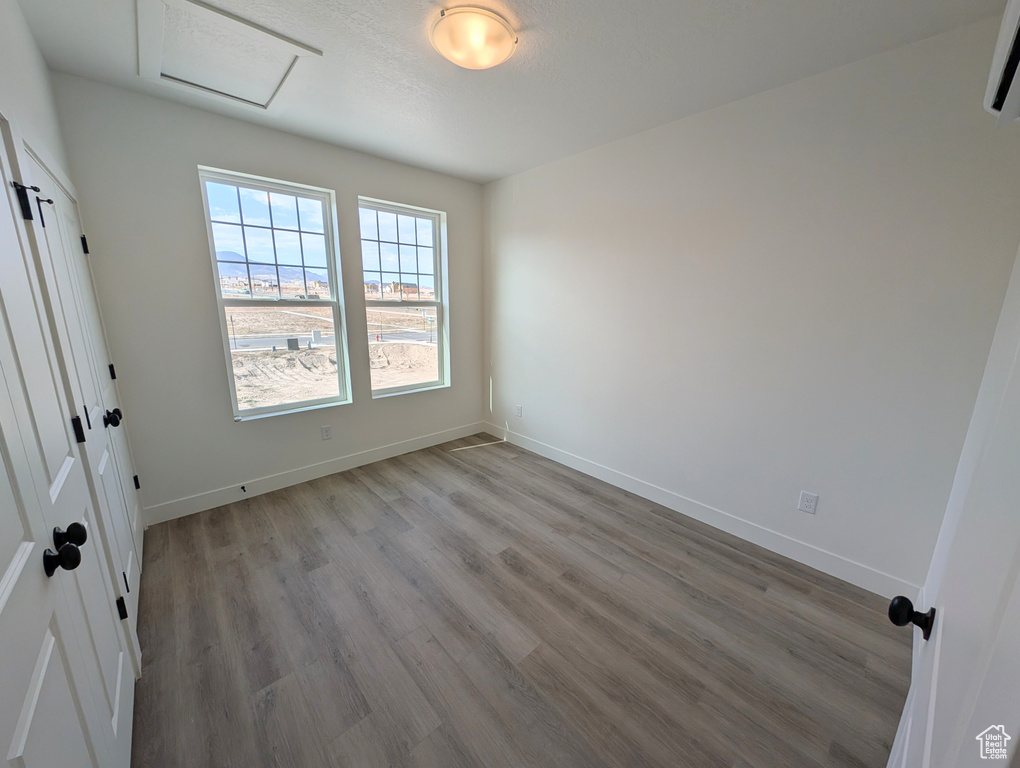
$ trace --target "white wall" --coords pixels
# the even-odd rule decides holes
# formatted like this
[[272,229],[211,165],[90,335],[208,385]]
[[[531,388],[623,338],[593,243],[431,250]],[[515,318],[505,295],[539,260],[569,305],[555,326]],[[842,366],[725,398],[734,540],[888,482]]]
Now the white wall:
[[[765,93],[495,183],[486,187],[486,317],[494,425],[509,425],[512,439],[852,582],[887,595],[916,588],[923,580],[940,525],[1020,235],[1020,131],[999,131],[980,107],[998,20],[988,20]],[[820,494],[817,516],[795,510],[801,489]],[[524,419],[512,415],[516,403],[524,404]]]
[[[239,499],[243,483],[251,494],[288,485],[476,428],[482,409],[481,186],[75,77],[57,74],[53,82],[73,179],[77,186],[101,305],[148,518],[152,522]],[[197,172],[198,164],[336,189],[354,404],[239,423],[233,421]],[[357,214],[359,194],[448,212],[452,386],[446,389],[371,400]],[[322,442],[319,427],[332,424],[334,439]]]
[[36,147],[49,154],[50,158],[62,168],[67,167],[51,90],[48,70],[41,54],[31,34],[22,12],[15,0],[0,0],[0,112]]

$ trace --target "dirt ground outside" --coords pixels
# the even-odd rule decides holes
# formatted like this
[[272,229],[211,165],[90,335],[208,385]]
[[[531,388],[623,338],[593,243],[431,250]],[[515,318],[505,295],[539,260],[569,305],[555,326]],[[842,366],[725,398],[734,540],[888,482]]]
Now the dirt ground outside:
[[[332,308],[319,306],[297,307],[230,307],[225,308],[228,332],[231,337],[243,337],[306,333],[317,330],[330,335],[333,330]],[[384,309],[368,308],[366,313],[367,329],[370,337],[382,333],[389,335],[403,331],[426,332],[435,331],[435,311],[431,309],[402,308]]]
[[390,342],[369,342],[369,351],[371,374],[373,389],[380,389],[433,382],[439,379],[438,362],[438,347],[434,344]]
[[269,308],[263,307],[225,307],[228,333],[232,336],[260,336],[284,333],[308,332],[316,330],[331,334],[333,330],[332,308],[323,306]]
[[311,350],[281,351],[258,350],[254,351],[233,351],[232,356],[233,371],[238,404],[240,410],[337,396],[339,392],[338,370],[335,350],[326,346]]
[[[423,310],[416,308],[409,308],[381,309],[373,307],[368,307],[366,315],[368,332],[371,338],[372,334],[383,333],[390,334],[401,331],[417,331],[426,332],[430,330],[435,330],[435,310],[430,308]],[[428,318],[432,318],[431,323]]]
[[[309,350],[232,350],[233,371],[239,409],[248,409],[337,396],[339,390],[338,371],[335,349],[331,347],[320,347]],[[437,346],[423,343],[370,342],[369,351],[372,387],[378,389],[429,383],[439,379]]]

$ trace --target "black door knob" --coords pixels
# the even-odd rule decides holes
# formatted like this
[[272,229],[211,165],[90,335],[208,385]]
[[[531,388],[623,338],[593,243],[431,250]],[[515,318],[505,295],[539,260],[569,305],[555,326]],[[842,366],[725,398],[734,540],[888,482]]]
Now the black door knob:
[[69,525],[67,530],[65,531],[58,527],[54,528],[53,533],[53,539],[55,548],[59,550],[63,544],[69,542],[79,547],[85,544],[88,538],[87,528],[81,522],[74,522]]
[[119,408],[115,408],[112,412],[108,410],[103,417],[104,427],[117,427],[120,425],[123,415]]
[[911,601],[906,596],[898,596],[893,598],[889,605],[888,614],[891,622],[897,626],[905,626],[912,623],[922,630],[923,640],[929,640],[932,629],[936,610],[932,607],[928,612],[923,614],[915,610]]
[[50,549],[46,549],[43,554],[44,568],[47,577],[52,577],[58,567],[68,571],[76,569],[80,565],[81,559],[81,554],[79,549],[74,543],[66,542],[55,552]]

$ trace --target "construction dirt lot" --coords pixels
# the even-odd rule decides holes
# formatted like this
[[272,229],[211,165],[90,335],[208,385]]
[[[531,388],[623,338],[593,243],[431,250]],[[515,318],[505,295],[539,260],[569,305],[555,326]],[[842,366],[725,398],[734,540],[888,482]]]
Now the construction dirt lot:
[[[298,307],[226,307],[226,316],[238,407],[244,409],[333,397],[338,393],[337,361],[335,348],[331,345],[333,327],[331,307],[313,306]],[[368,314],[368,346],[373,390],[433,382],[439,379],[437,345],[432,342],[425,318],[420,310],[370,310]],[[329,335],[327,344],[306,348],[308,334],[317,330]],[[286,349],[287,337],[302,336],[302,349],[296,350]],[[246,340],[259,346],[255,348],[243,348]],[[267,348],[270,343],[278,349]]]
[[[329,335],[333,332],[332,308],[320,306],[295,307],[291,306],[277,308],[232,306],[225,308],[227,320],[228,334],[239,337],[278,334],[306,333],[316,330]],[[420,310],[407,308],[401,309],[370,309],[366,317],[369,334],[409,331],[427,331],[429,326]]]
[[[235,351],[232,355],[233,370],[239,409],[247,409],[336,396],[338,392],[337,359],[333,347],[319,347],[311,349],[271,351],[267,350]],[[436,346],[422,343],[384,342],[369,342],[369,354],[373,390],[436,381],[438,377],[438,358]]]

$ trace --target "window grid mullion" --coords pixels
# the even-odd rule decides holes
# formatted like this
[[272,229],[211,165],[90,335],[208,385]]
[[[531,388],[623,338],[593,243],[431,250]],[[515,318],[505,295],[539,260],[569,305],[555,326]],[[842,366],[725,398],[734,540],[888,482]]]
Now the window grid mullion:
[[[379,257],[379,266],[378,271],[380,279],[380,295],[382,295],[382,273],[386,272],[382,264],[382,252],[381,245],[384,243],[398,245],[397,258],[398,262],[397,273],[401,288],[399,301],[403,301],[403,279],[404,273],[401,260],[400,243],[393,243],[387,240],[377,240],[369,238],[360,238],[364,242],[374,243],[378,249]],[[433,254],[432,258],[433,274],[429,275],[420,272],[420,268],[417,261],[417,251],[418,245],[415,237],[414,249],[415,271],[406,273],[409,276],[416,276],[417,292],[421,297],[421,277],[429,277],[433,279],[433,293],[439,295],[440,291],[436,284],[436,248],[434,244],[434,236],[432,248]],[[376,272],[376,270],[367,270],[362,263],[362,272]]]
[[407,306],[413,307],[420,306],[439,306],[441,302],[430,300],[402,300],[398,301],[376,300],[366,299],[366,306],[377,306],[381,308]]
[[236,196],[237,195],[239,219],[240,223],[245,262],[245,267],[247,275],[249,287],[249,296],[254,297],[253,281],[251,276],[250,261],[248,257],[247,246],[244,228],[244,218],[241,206],[240,187],[235,185]]
[[[305,262],[303,250],[303,237],[300,206],[295,195],[295,202],[298,224],[298,236],[299,248],[301,256],[302,273],[305,287],[305,295],[308,296],[307,271],[307,266]],[[327,267],[327,279],[329,279],[329,271]]]
[[309,306],[303,302],[289,303],[273,302],[272,305],[253,305],[249,302],[240,301],[242,302],[223,303],[224,309],[266,309],[270,310],[275,309],[283,310],[290,309],[298,310],[315,308],[320,309],[333,309],[339,305],[331,302]]
[[266,190],[267,210],[268,208],[270,226],[269,227],[273,245],[274,266],[277,276],[277,292],[278,298],[282,298],[282,279],[279,270],[278,255],[276,249],[275,231],[273,225],[273,217],[271,199],[271,193]]
[[[400,270],[400,279],[401,299],[403,300],[404,296],[403,261],[403,256],[401,250],[400,244],[398,241],[398,267]],[[417,226],[416,217],[411,217],[414,222],[415,230],[414,245],[413,243],[415,262],[415,269],[417,269],[417,239],[416,230]],[[398,213],[397,220],[397,238],[399,242],[401,238],[400,229],[400,216]]]

